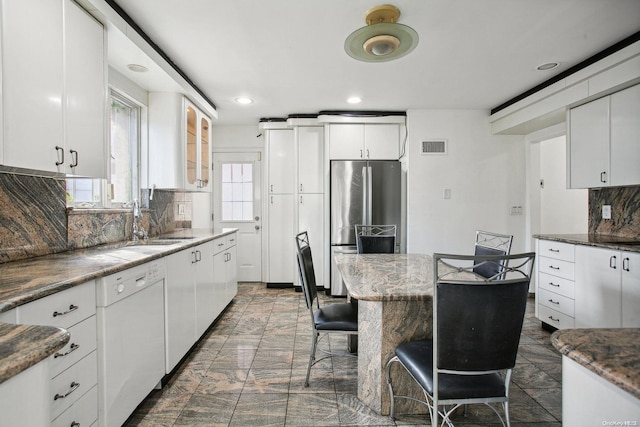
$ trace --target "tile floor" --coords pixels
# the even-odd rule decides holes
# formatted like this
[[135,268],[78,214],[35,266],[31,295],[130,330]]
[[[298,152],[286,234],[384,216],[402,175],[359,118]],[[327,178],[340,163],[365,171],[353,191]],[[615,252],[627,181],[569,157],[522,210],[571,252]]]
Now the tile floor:
[[[379,426],[430,425],[428,416],[399,416],[395,421],[371,411],[357,400],[357,358],[342,358],[325,359],[313,367],[310,388],[305,388],[303,384],[307,366],[310,342],[309,314],[302,295],[291,289],[267,289],[264,284],[240,283],[237,297],[185,360],[162,390],[154,390],[127,421],[126,426]],[[517,366],[514,371],[510,405],[512,426],[561,426],[561,358],[548,341],[550,334],[540,328],[540,322],[533,317],[533,299],[530,299],[521,340]],[[468,406],[468,414],[455,417],[455,425],[474,426],[500,425],[496,415],[483,405]],[[346,348],[346,339],[341,337],[324,344],[336,348]]]

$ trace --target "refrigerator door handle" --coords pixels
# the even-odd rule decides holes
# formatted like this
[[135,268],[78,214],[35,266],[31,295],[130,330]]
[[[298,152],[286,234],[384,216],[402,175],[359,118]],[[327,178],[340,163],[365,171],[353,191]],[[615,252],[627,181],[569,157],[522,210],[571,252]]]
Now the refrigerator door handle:
[[367,204],[366,202],[365,219],[366,217],[365,224],[368,225],[372,225],[372,197],[373,199],[372,192],[372,166],[366,166],[366,183],[365,189]]
[[368,175],[367,166],[363,166],[362,169],[362,224],[368,224],[368,213],[367,215],[368,210],[367,205],[368,207]]

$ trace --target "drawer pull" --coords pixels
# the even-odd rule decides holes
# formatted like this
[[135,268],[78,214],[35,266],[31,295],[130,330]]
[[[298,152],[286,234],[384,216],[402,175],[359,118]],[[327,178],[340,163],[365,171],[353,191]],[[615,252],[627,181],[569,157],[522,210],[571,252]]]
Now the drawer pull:
[[549,248],[551,249],[547,249],[551,252],[559,253],[561,251],[557,249]]
[[80,385],[80,383],[76,382],[72,382],[70,385],[70,390],[66,393],[63,395],[62,395],[58,393],[54,396],[54,401],[60,399],[65,398],[77,389]]
[[560,320],[561,319],[556,319],[551,316],[551,315],[547,317],[549,318],[549,319],[555,322],[559,322]]
[[614,254],[614,256],[611,256],[610,259],[609,267],[613,269],[617,269],[617,258]]
[[70,424],[70,427],[79,427],[82,425],[78,422],[74,421]]
[[76,350],[80,347],[78,344],[72,343],[70,346],[68,351],[64,353],[55,353],[54,358],[63,357],[70,354],[71,353]]
[[623,257],[623,262],[622,267],[624,271],[630,272],[630,259],[629,257],[625,257],[624,259]]
[[561,284],[556,284],[552,282],[547,283],[551,286],[558,287],[559,289],[560,285]]
[[53,318],[54,317],[65,315],[69,313],[78,309],[80,307],[72,304],[68,307],[70,308],[66,311],[62,312],[55,311],[53,314]]
[[554,300],[550,299],[548,301],[553,304],[558,305],[560,304],[560,302],[552,301]]
[[549,268],[556,270],[560,270],[560,267],[556,267],[552,265],[550,265]]

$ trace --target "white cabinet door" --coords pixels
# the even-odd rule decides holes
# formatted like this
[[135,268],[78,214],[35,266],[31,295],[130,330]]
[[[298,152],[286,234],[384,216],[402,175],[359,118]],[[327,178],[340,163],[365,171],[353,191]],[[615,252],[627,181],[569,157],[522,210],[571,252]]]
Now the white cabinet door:
[[621,284],[622,290],[622,327],[632,327],[636,328],[640,327],[640,253],[622,252],[622,280]]
[[297,191],[301,193],[322,193],[324,187],[323,183],[324,173],[324,134],[323,127],[300,127],[298,130],[298,160],[297,164],[298,170],[298,187]]
[[399,157],[399,125],[395,124],[366,124],[364,128],[365,146],[365,158],[369,160],[397,160]]
[[213,257],[214,284],[213,285],[215,296],[215,305],[216,311],[220,314],[224,309],[227,303],[227,263],[226,259],[227,259],[226,251],[222,251],[215,254]]
[[167,268],[167,273],[165,285],[165,325],[166,359],[166,373],[170,373],[177,364],[196,341],[196,300],[194,283],[195,270],[193,266],[194,256],[191,248],[166,256]]
[[294,177],[295,169],[294,146],[294,132],[290,129],[268,130],[268,149],[269,171],[269,192],[276,194],[292,194],[294,191]]
[[[298,215],[299,233],[307,230],[312,253],[317,286],[322,287],[324,284],[324,254],[325,250],[324,239],[324,208],[324,194],[302,194],[298,196]],[[296,275],[296,282],[300,281]]]
[[269,212],[269,228],[268,251],[267,255],[269,271],[268,278],[268,282],[273,283],[294,283],[294,262],[295,258],[294,245],[295,232],[294,209],[293,205],[294,201],[294,195],[290,194],[275,194],[269,196],[269,202],[268,206]]
[[237,263],[236,255],[237,253],[237,248],[234,244],[234,246],[229,247],[226,253],[226,285],[225,287],[226,291],[225,306],[221,308],[224,309],[228,303],[230,303],[237,294],[238,286]]
[[584,328],[621,327],[621,273],[622,261],[620,252],[606,249],[577,245],[575,252],[575,328]]
[[106,88],[104,42],[104,27],[72,0],[65,0],[64,4],[65,98],[65,143],[66,153],[65,172],[74,174],[99,178],[106,178]]
[[640,184],[640,85],[635,86],[611,95],[611,154],[610,185],[615,186],[636,185]]
[[332,124],[328,125],[329,157],[332,160],[365,159],[364,146],[365,136],[363,124]]
[[569,145],[570,167],[570,188],[586,188],[608,186],[609,179],[609,97],[605,97],[580,106],[570,110],[570,132]]
[[206,331],[218,314],[216,304],[216,298],[214,284],[214,258],[213,242],[209,242],[196,246],[193,250],[195,253],[195,280],[196,314],[196,338],[198,338]]
[[32,1],[2,1],[2,84],[4,165],[57,172],[58,152],[55,147],[64,147],[62,106],[63,88],[63,62],[62,5],[61,1],[36,0]]

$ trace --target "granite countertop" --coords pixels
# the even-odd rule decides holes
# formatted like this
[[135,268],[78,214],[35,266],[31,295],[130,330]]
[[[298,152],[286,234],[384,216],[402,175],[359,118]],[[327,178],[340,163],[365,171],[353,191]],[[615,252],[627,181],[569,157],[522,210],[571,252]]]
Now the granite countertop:
[[625,391],[640,399],[640,328],[604,328],[600,329],[568,329],[555,331],[551,337],[552,344],[562,354],[571,359]]
[[[0,313],[8,311],[16,307],[100,277],[112,274],[154,260],[235,232],[236,228],[218,230],[186,229],[136,242],[123,242],[64,252],[40,257],[0,264]],[[64,346],[69,339],[69,333],[63,329],[46,326],[34,326],[14,325],[0,322],[0,383],[19,373],[42,360]]]
[[640,237],[633,238],[610,235],[580,234],[537,234],[532,237],[539,239],[555,241],[566,243],[598,247],[631,252],[640,252]]
[[351,296],[359,300],[378,301],[409,300],[425,300],[433,298],[433,263],[431,255],[415,254],[338,254],[334,257],[348,291]]
[[17,325],[0,323],[0,384],[41,361],[66,345],[70,338],[69,332],[61,328],[48,326]]

